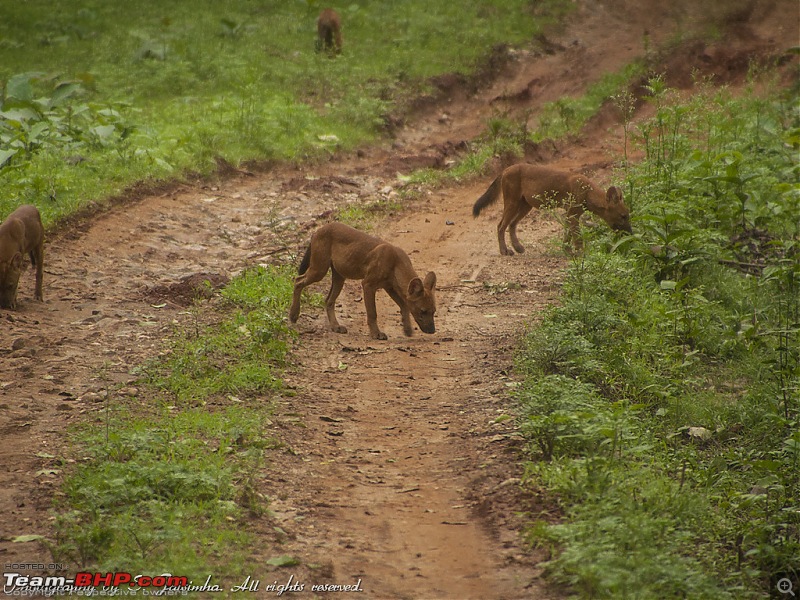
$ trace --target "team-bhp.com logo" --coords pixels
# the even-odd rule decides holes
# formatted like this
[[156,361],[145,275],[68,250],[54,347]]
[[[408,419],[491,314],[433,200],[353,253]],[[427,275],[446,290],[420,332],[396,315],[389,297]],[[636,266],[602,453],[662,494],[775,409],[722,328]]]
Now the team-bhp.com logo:
[[4,573],[4,593],[8,595],[24,591],[26,596],[34,592],[44,595],[56,595],[78,593],[82,595],[93,595],[88,591],[99,588],[116,590],[121,587],[167,590],[178,592],[192,588],[187,577],[176,576],[168,574],[154,576],[134,575],[125,572],[109,573],[101,573],[79,572],[72,578],[60,576],[30,576],[17,573]]
[[143,575],[133,576],[129,573],[96,573],[80,572],[75,575],[74,582],[75,587],[96,587],[103,586],[118,587],[125,585],[144,587],[184,587],[188,585],[188,578],[170,575],[160,575],[152,577]]

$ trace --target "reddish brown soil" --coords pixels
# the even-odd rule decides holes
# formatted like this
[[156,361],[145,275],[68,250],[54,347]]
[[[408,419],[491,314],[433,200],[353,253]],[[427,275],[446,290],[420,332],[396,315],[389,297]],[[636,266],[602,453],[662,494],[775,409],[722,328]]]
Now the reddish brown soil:
[[[377,310],[388,342],[369,339],[359,285],[347,283],[337,310],[348,334],[329,333],[322,311],[304,305],[297,328],[300,335],[286,379],[298,395],[279,399],[272,431],[291,451],[277,453],[264,471],[260,491],[270,498],[271,515],[253,520],[252,529],[259,537],[258,557],[288,554],[300,558],[300,566],[251,574],[265,585],[292,576],[304,583],[361,583],[367,598],[560,598],[539,579],[541,556],[524,548],[519,532],[526,521],[549,517],[549,502],[521,489],[521,444],[512,420],[497,419],[511,412],[513,351],[526,325],[557,299],[566,259],[560,248],[561,225],[553,215],[533,214],[520,227],[527,254],[499,257],[495,236],[498,207],[473,220],[470,207],[496,173],[472,181],[431,191],[377,225],[373,231],[406,249],[418,271],[436,270],[439,280],[437,334],[403,338],[397,308],[382,294]],[[365,203],[396,194],[398,175],[420,165],[443,165],[484,130],[488,116],[506,111],[535,115],[543,103],[582,92],[605,72],[617,70],[645,52],[670,47],[659,63],[670,84],[689,89],[693,67],[726,83],[741,84],[751,59],[775,58],[797,43],[798,7],[796,1],[741,1],[736,12],[698,8],[697,2],[613,1],[579,3],[573,18],[530,49],[498,57],[491,77],[480,83],[440,77],[440,96],[423,100],[389,144],[338,157],[324,164],[256,170],[255,174],[229,173],[217,182],[183,183],[163,192],[116,203],[108,210],[50,233],[46,249],[45,304],[32,302],[33,274],[24,274],[18,311],[0,313],[5,325],[0,334],[0,559],[4,563],[49,563],[52,558],[39,543],[12,543],[14,536],[36,533],[52,536],[51,500],[59,491],[61,464],[68,425],[98,419],[106,394],[135,393],[131,368],[156,355],[175,326],[191,326],[184,309],[203,279],[219,285],[250,264],[295,261],[310,232],[332,210],[351,202]],[[607,185],[622,155],[621,126],[611,106],[575,140],[531,149],[527,160],[580,170]],[[703,29],[709,17],[721,22],[719,43],[673,45],[677,35]]]

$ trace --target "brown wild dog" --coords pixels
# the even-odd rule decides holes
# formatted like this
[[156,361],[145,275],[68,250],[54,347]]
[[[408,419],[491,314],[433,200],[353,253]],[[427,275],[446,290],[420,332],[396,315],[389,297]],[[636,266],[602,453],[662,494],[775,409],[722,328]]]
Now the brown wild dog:
[[15,309],[18,284],[23,264],[24,255],[28,254],[32,263],[36,268],[35,300],[43,300],[42,285],[43,278],[44,232],[39,212],[34,205],[22,205],[10,214],[0,226],[0,307],[7,309]]
[[376,296],[377,289],[384,289],[400,308],[403,333],[410,337],[413,333],[410,315],[424,333],[435,333],[434,317],[436,310],[435,295],[436,275],[432,272],[427,273],[424,280],[418,277],[406,252],[398,247],[341,223],[329,223],[319,228],[313,235],[303,258],[296,277],[289,317],[292,324],[299,320],[301,293],[305,287],[320,280],[331,270],[331,287],[325,302],[327,316],[331,330],[337,333],[346,333],[347,329],[339,324],[335,315],[335,304],[346,279],[361,280],[368,325],[372,338],[384,340],[388,337],[380,330],[377,323]]
[[342,46],[341,21],[339,14],[331,8],[327,8],[322,10],[317,20],[317,29],[318,37],[316,43],[316,48],[317,52],[324,51],[330,55],[341,54]]
[[473,216],[477,217],[485,208],[496,202],[502,192],[504,206],[502,217],[496,228],[501,255],[514,255],[505,242],[505,232],[508,227],[512,246],[519,254],[525,251],[517,236],[517,225],[531,210],[542,206],[566,208],[568,227],[565,236],[565,243],[570,243],[577,249],[581,243],[578,233],[579,220],[584,211],[588,210],[605,220],[612,229],[631,232],[630,215],[620,188],[613,186],[604,192],[583,175],[561,171],[548,167],[520,163],[507,168],[493,182],[487,190],[473,205]]

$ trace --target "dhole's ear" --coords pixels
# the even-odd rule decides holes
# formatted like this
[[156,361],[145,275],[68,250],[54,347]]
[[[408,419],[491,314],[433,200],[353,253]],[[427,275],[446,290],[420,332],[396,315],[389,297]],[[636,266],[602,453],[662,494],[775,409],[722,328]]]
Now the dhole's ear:
[[428,272],[424,280],[424,285],[425,289],[429,290],[429,291],[434,289],[436,284],[437,278],[435,272]]
[[623,202],[623,196],[622,191],[619,187],[615,186],[610,186],[607,191],[607,201],[610,203],[619,203]]
[[417,298],[423,295],[424,291],[423,282],[419,277],[415,277],[409,282],[408,287],[407,293],[409,298]]
[[21,269],[22,263],[22,254],[18,252],[12,257],[11,262],[11,266],[14,270],[18,270]]

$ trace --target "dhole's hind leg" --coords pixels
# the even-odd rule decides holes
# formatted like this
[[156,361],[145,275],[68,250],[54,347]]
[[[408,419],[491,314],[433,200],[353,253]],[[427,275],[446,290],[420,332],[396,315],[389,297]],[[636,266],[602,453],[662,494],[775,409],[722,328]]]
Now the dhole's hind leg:
[[505,241],[505,233],[512,220],[513,215],[510,214],[510,209],[504,206],[504,211],[501,219],[497,227],[497,232],[500,254],[503,255],[513,255],[513,251],[509,250]]
[[519,223],[531,210],[533,207],[522,199],[523,201],[518,209],[517,213],[511,221],[509,228],[509,234],[512,246],[520,254],[525,252],[525,248],[520,242],[517,235],[517,227]]
[[290,322],[296,323],[299,317],[302,291],[309,284],[305,283],[306,278],[305,275],[300,275],[295,278],[295,284],[294,286],[292,303],[290,308],[289,315]]
[[497,227],[497,234],[499,249],[501,255],[510,255],[514,253],[508,249],[505,242],[505,232],[508,224],[504,224],[502,218]]
[[335,304],[345,282],[345,278],[333,267],[331,269],[331,286],[326,301],[326,312],[331,330],[336,333],[347,333],[347,329],[338,323],[335,313]]
[[289,313],[289,318],[292,323],[296,323],[299,317],[302,291],[306,287],[323,279],[327,272],[327,265],[324,271],[315,268],[312,257],[312,263],[308,268],[304,274],[298,275],[295,279],[292,302]]
[[43,269],[44,253],[43,244],[41,244],[30,253],[31,258],[36,268],[35,283],[35,299],[43,302]]

